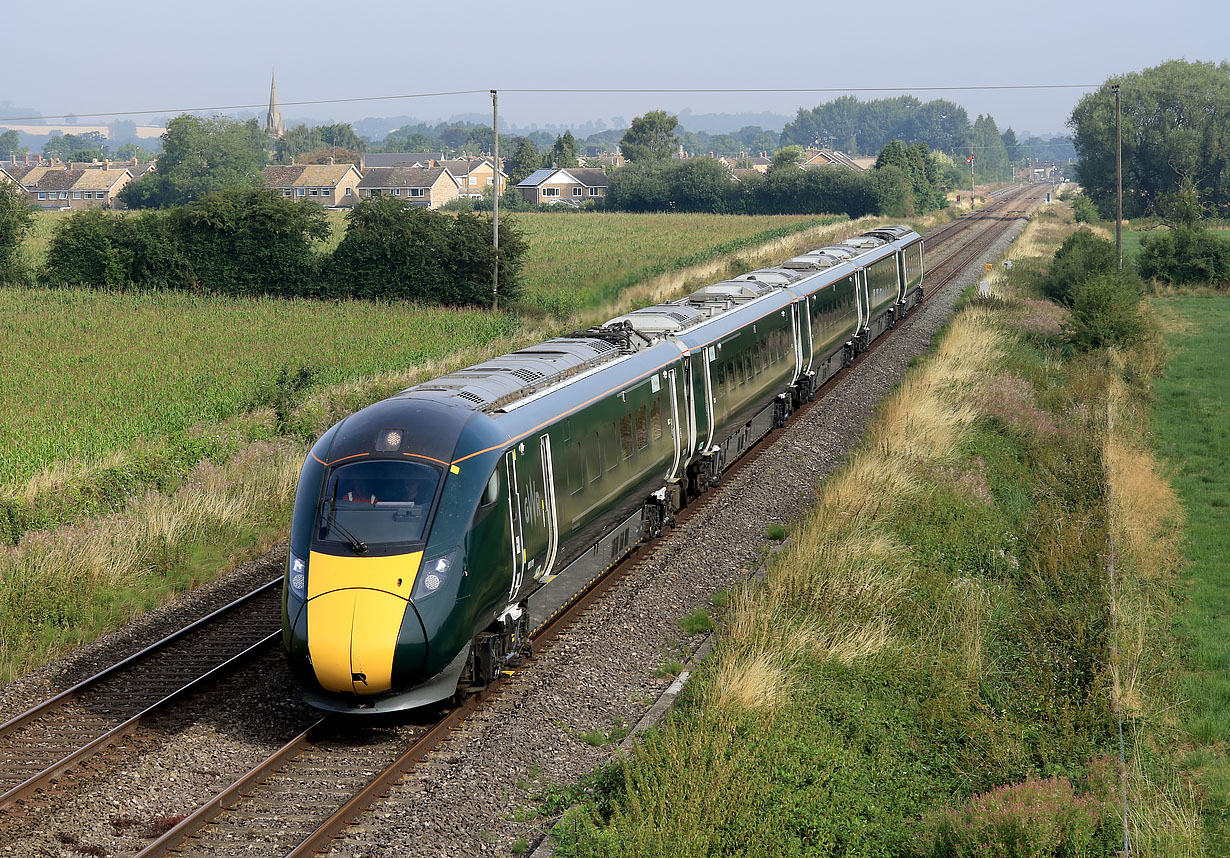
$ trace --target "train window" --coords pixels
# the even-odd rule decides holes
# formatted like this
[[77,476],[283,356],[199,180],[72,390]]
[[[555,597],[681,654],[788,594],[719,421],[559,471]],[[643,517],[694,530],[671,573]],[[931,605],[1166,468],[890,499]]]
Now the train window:
[[654,399],[652,403],[650,414],[650,428],[653,441],[657,441],[661,439],[663,435],[663,428],[661,414],[661,403],[660,399]]
[[743,377],[745,381],[750,382],[753,374],[753,364],[750,350],[744,352],[742,357],[743,365]]
[[580,444],[566,446],[564,456],[567,468],[568,486],[570,493],[575,494],[583,489],[585,480],[584,457],[584,450]]
[[625,459],[630,458],[634,452],[632,430],[632,419],[630,414],[624,414],[620,422],[620,443],[622,454]]
[[636,446],[638,450],[642,450],[647,446],[649,436],[646,415],[646,407],[642,404],[637,410],[635,414]]
[[719,398],[725,395],[726,375],[726,370],[725,365],[719,365],[716,370],[716,380],[715,387],[716,393]]
[[614,470],[619,465],[621,460],[619,455],[615,452],[618,436],[619,438],[619,428],[614,421],[609,425],[610,431],[609,448],[612,452],[605,457],[606,467],[608,471]]
[[485,507],[494,503],[498,500],[500,492],[500,476],[498,467],[493,473],[487,483],[481,499],[481,505]]
[[588,475],[591,482],[598,480],[602,475],[603,472],[602,441],[597,430],[593,432],[590,446],[586,451],[586,462]]

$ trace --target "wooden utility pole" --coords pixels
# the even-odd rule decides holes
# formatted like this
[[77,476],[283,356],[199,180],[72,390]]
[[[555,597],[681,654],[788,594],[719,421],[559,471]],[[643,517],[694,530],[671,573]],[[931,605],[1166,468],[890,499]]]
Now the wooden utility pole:
[[1116,238],[1117,260],[1117,268],[1121,271],[1123,267],[1122,236],[1122,191],[1123,187],[1122,174],[1122,122],[1120,85],[1116,83],[1111,86],[1115,96],[1116,110],[1116,160],[1117,194]]
[[498,311],[498,296],[499,236],[498,232],[499,224],[500,172],[498,125],[498,91],[492,88],[491,93],[493,101],[493,184],[494,188],[493,207],[493,249],[494,253],[493,276],[493,311]]

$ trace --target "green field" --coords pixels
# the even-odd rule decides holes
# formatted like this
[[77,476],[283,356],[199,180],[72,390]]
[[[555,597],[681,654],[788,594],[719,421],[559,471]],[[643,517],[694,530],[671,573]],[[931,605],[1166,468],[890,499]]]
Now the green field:
[[197,423],[221,421],[263,403],[280,370],[309,369],[315,383],[335,382],[405,368],[517,331],[516,316],[410,305],[205,297],[176,293],[127,293],[0,288],[0,378],[6,379],[0,403],[0,486],[13,483],[54,462],[69,459],[98,459],[114,449],[133,447],[144,439],[180,435]]
[[1156,385],[1155,431],[1159,450],[1172,466],[1171,482],[1181,497],[1187,514],[1186,608],[1176,622],[1186,644],[1187,670],[1181,687],[1188,709],[1183,725],[1200,747],[1188,759],[1208,790],[1206,817],[1217,854],[1230,854],[1230,764],[1225,753],[1230,737],[1230,580],[1225,573],[1230,566],[1230,378],[1225,361],[1230,352],[1230,297],[1199,296],[1160,299],[1155,302],[1162,314],[1183,325],[1183,332],[1170,340],[1176,345],[1165,375]]

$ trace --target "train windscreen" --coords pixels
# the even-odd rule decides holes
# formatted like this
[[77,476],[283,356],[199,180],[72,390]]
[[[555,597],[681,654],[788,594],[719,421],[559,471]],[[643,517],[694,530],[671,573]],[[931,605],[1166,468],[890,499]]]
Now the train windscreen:
[[417,462],[370,460],[345,465],[334,470],[329,478],[324,498],[319,511],[315,536],[318,543],[347,547],[362,553],[372,547],[419,542],[424,539],[430,519],[430,514],[442,473],[437,467]]

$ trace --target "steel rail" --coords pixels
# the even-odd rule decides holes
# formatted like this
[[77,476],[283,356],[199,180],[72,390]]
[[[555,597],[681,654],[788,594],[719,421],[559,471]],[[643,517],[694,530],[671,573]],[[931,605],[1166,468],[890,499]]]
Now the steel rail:
[[[131,732],[153,715],[185,697],[205,683],[242,664],[274,641],[281,632],[274,632],[213,664],[205,671],[193,670],[191,679],[174,687],[168,694],[156,686],[154,702],[134,707],[138,710],[128,715],[118,715],[119,723],[94,734],[88,741],[64,743],[65,747],[77,746],[44,764],[42,760],[32,764],[43,766],[25,779],[0,793],[0,810],[6,810],[21,801],[29,799],[64,773]],[[222,620],[234,617],[235,612],[268,593],[280,583],[280,578],[267,583],[44,701],[0,725],[0,739],[16,739],[19,731],[32,729],[41,721],[57,717],[66,705],[88,694],[106,695],[106,683],[127,677],[175,643],[181,642]],[[131,697],[131,690],[121,689],[115,692],[116,696]],[[39,736],[38,746],[49,744],[47,736]],[[21,763],[16,763],[16,770],[21,771]]]

